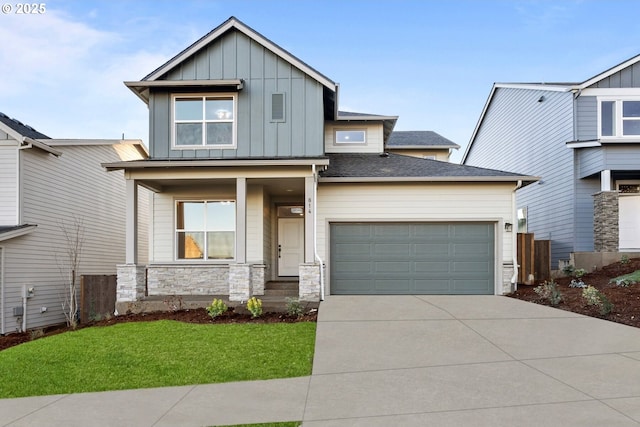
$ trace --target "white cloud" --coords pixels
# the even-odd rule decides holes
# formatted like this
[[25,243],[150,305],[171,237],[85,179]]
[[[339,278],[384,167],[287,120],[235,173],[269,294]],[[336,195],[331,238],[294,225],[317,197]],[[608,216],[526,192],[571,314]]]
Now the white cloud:
[[125,46],[126,40],[117,33],[98,30],[84,23],[76,22],[63,14],[48,10],[44,15],[5,15],[0,30],[0,63],[5,64],[0,85],[1,100],[0,111],[35,127],[40,131],[55,138],[120,138],[124,131],[126,138],[140,138],[146,141],[148,132],[148,112],[143,102],[124,86],[123,81],[140,79],[168,59],[168,55],[141,50],[133,52]]

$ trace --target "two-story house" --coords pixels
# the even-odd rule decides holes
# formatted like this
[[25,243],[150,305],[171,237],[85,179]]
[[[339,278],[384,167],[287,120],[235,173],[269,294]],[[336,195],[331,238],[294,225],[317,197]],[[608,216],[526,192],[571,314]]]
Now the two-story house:
[[[120,313],[133,308],[148,295],[223,295],[234,301],[245,301],[252,295],[262,295],[269,281],[288,279],[297,281],[300,301],[317,301],[327,294],[475,293],[502,293],[510,288],[514,270],[514,188],[535,181],[534,177],[385,152],[398,117],[338,111],[338,84],[244,24],[232,17],[141,80],[126,83],[149,107],[150,135],[150,159],[104,164],[106,170],[125,170],[127,182],[127,263],[118,267],[118,297]],[[149,264],[136,258],[136,196],[139,186],[152,190]],[[449,142],[437,149],[446,152],[456,145]]]
[[[115,264],[124,262],[125,228],[125,183],[122,173],[106,174],[101,166],[101,162],[142,159],[148,155],[140,140],[85,140],[53,139],[18,121],[0,113],[0,334],[50,326],[66,322],[61,305],[65,300],[69,263],[67,252],[70,248],[66,237],[73,237],[76,224],[80,225],[80,238],[72,241],[81,243],[78,252],[80,256],[77,274],[116,274]],[[146,257],[146,207],[140,217],[143,257]],[[147,196],[143,192],[140,203],[145,207]]]
[[640,56],[636,56],[581,83],[494,84],[463,158],[462,164],[485,167],[513,169],[540,176],[540,182],[517,191],[518,218],[522,231],[533,232],[537,238],[551,240],[552,268],[561,268],[569,263],[589,270],[596,266],[619,260],[622,253],[640,252],[640,82]]

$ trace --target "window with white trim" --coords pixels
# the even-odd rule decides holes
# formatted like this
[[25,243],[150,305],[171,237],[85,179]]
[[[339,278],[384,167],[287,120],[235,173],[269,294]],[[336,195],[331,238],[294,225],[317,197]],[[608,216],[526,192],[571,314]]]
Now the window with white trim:
[[176,260],[227,260],[235,258],[235,201],[177,201],[176,206]]
[[366,144],[366,130],[335,130],[335,144]]
[[173,97],[173,147],[178,148],[234,148],[236,144],[236,108],[237,100],[235,94],[226,94],[222,95],[177,95]]
[[614,138],[636,137],[640,136],[640,98],[633,99],[615,98],[599,98],[598,102],[599,118],[599,136],[605,138],[609,137]]

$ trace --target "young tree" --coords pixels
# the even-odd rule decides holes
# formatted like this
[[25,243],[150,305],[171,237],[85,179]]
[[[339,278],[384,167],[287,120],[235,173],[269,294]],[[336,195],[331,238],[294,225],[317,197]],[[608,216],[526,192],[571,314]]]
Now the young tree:
[[63,221],[59,224],[64,238],[63,242],[62,251],[58,260],[61,273],[65,280],[65,289],[62,303],[62,307],[68,326],[74,329],[77,327],[79,306],[78,308],[78,289],[79,271],[83,245],[85,240],[84,235],[85,228],[82,219],[78,218],[74,216],[71,224],[67,224]]

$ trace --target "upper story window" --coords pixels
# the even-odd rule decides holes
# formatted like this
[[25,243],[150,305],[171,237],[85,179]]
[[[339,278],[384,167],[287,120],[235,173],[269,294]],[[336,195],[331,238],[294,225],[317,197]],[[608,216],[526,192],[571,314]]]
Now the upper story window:
[[619,138],[640,136],[640,99],[599,99],[599,106],[600,117],[599,128],[599,133],[601,137],[610,137]]
[[335,144],[366,144],[366,130],[336,130],[335,137]]
[[237,100],[235,94],[226,95],[180,95],[173,98],[174,127],[173,132],[173,146],[177,148],[232,148],[236,146],[236,108]]

